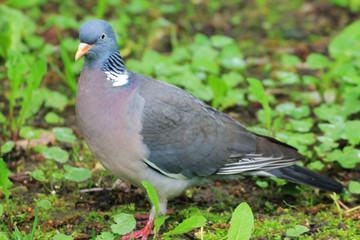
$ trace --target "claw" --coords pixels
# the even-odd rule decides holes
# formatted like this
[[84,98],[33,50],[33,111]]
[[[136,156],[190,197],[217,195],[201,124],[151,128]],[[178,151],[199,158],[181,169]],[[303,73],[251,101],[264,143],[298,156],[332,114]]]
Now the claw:
[[142,237],[141,239],[144,240],[146,240],[148,236],[152,231],[152,227],[154,222],[154,218],[149,218],[145,225],[143,229],[137,231],[131,232],[126,235],[122,237],[121,236],[121,240],[125,240],[134,239]]

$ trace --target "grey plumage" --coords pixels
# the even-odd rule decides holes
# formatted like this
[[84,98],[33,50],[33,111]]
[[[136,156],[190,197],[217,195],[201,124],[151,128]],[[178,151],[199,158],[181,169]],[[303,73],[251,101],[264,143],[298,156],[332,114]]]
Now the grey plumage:
[[[293,165],[304,158],[292,147],[269,137],[259,135],[249,131],[242,125],[227,115],[216,110],[180,88],[127,70],[119,53],[114,33],[107,21],[95,20],[85,23],[80,29],[80,37],[81,43],[76,58],[85,55],[85,60],[78,86],[76,109],[79,126],[90,149],[96,157],[112,174],[141,188],[141,181],[149,181],[155,188],[159,197],[161,210],[160,214],[165,214],[167,200],[180,194],[190,187],[217,179],[239,174],[275,176],[330,191],[341,192],[342,185],[309,170]],[[151,216],[155,216],[153,207]]]

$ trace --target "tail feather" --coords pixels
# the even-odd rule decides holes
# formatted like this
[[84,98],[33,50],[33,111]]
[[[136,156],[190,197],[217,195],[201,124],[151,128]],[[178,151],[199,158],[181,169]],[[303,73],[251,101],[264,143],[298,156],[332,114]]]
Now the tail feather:
[[280,168],[267,171],[266,172],[279,178],[287,180],[293,182],[298,183],[312,187],[318,188],[326,191],[339,193],[343,190],[343,186],[339,183],[330,178],[321,175],[309,169],[296,165],[293,165],[288,167]]

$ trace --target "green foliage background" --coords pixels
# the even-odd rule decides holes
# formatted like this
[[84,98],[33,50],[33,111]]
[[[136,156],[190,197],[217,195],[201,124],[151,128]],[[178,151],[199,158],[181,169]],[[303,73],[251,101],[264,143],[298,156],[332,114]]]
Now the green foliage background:
[[[128,69],[181,87],[215,107],[228,113],[255,132],[272,136],[299,149],[307,158],[302,164],[314,170],[330,175],[349,187],[351,193],[344,193],[340,198],[350,206],[359,205],[360,180],[360,22],[357,15],[360,10],[360,1],[334,0],[330,1],[282,0],[224,0],[163,1],[129,0],[123,1],[107,0],[89,1],[8,0],[0,6],[0,137],[1,152],[0,188],[4,193],[0,222],[0,232],[9,232],[8,237],[31,236],[32,232],[26,227],[33,218],[28,219],[14,205],[18,200],[23,208],[41,206],[33,203],[43,201],[54,202],[71,194],[78,195],[78,190],[97,186],[108,187],[113,179],[103,170],[99,169],[76,129],[74,111],[77,80],[84,60],[74,62],[73,57],[79,44],[77,33],[81,24],[96,17],[108,20],[115,30],[120,48]],[[300,235],[305,239],[330,235],[341,238],[358,236],[357,218],[334,215],[328,216],[321,210],[317,219],[330,219],[330,227],[308,233],[298,224],[303,223],[300,218],[291,218],[291,224],[276,228],[273,218],[255,223],[254,238],[265,236],[271,239]],[[303,187],[295,187],[278,180],[263,181],[256,179],[258,191],[262,193],[266,208],[258,207],[260,201],[250,201],[249,205],[272,216],[281,208],[285,208],[284,215],[291,214],[293,210],[283,205],[275,210],[274,203],[264,195],[282,196],[286,193],[311,199],[310,203],[297,200],[296,204],[310,206],[315,204],[332,202],[330,198]],[[41,186],[28,204],[20,183],[12,185],[8,180],[9,170],[14,174],[27,174]],[[211,215],[196,209],[182,209],[182,217],[203,216],[217,224],[228,221],[218,214]],[[206,239],[224,239],[227,235],[227,229],[218,228],[208,223],[205,230]],[[49,220],[54,207],[40,210],[39,224]],[[228,220],[232,209],[220,204],[212,207],[225,213]],[[37,235],[46,238],[53,236],[58,229],[53,228],[47,232],[38,231]],[[334,226],[340,221],[346,223],[346,229],[335,231]],[[87,231],[81,226],[71,233],[74,237]],[[170,218],[170,231],[179,220]],[[132,213],[134,209],[129,205],[123,210]],[[265,232],[255,224],[275,231]],[[233,210],[239,204],[229,200]],[[67,186],[77,189],[75,193],[67,190]],[[114,216],[119,213],[112,208],[110,215]],[[22,139],[32,144],[21,145]],[[192,191],[185,194],[192,199]],[[90,213],[87,220],[93,221]],[[302,209],[298,215],[304,217]],[[65,233],[63,225],[60,232]],[[10,191],[16,194],[11,197]]]

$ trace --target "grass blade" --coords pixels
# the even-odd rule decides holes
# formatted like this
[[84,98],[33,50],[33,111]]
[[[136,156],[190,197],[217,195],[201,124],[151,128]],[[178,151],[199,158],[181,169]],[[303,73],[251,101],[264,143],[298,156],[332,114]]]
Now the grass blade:
[[29,240],[30,238],[31,240],[34,239],[35,235],[36,228],[38,220],[38,218],[39,208],[36,209],[36,210],[34,222],[33,226],[30,236]]
[[60,52],[64,65],[66,78],[65,76],[63,79],[65,82],[70,88],[73,95],[74,97],[76,94],[76,89],[77,85],[74,73],[71,66],[71,61],[67,52],[66,48],[64,44],[63,39],[60,32],[58,28],[56,28],[57,33],[60,44]]
[[271,115],[271,109],[269,105],[267,96],[266,96],[264,88],[262,84],[258,79],[253,78],[249,78],[247,79],[251,87],[252,91],[252,92],[257,100],[261,103],[265,113],[266,123],[267,128],[268,130],[268,134],[271,135],[271,126],[272,122]]

